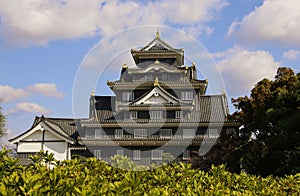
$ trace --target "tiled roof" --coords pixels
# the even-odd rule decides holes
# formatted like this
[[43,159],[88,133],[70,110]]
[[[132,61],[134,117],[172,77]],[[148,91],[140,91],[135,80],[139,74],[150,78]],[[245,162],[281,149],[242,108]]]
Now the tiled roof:
[[106,120],[115,118],[114,117],[113,112],[110,110],[97,110],[97,115],[98,119],[100,122]]
[[[196,109],[191,112],[190,119],[166,119],[166,122],[173,122],[177,123],[181,121],[192,122],[222,122],[227,121],[227,117],[228,113],[227,112],[228,107],[225,101],[224,95],[214,95],[210,96],[199,96],[199,100],[197,104],[195,105]],[[99,121],[103,123],[117,123],[116,119],[123,119],[122,118],[122,111],[121,111],[114,115],[114,113],[110,110],[97,110],[97,113]],[[149,121],[149,119],[139,119],[135,120],[138,123],[145,123]],[[118,123],[122,121],[118,120]]]
[[72,136],[77,130],[75,122],[75,120],[70,118],[52,118],[40,117],[36,117],[33,123],[32,127],[36,126],[37,123],[40,122],[41,118],[44,118],[46,123],[61,134],[67,137]]
[[155,51],[159,50],[159,51],[163,50],[180,51],[182,50],[180,49],[176,49],[171,46],[160,38],[160,36],[156,36],[155,39],[154,39],[139,51],[148,51],[150,50]]
[[220,121],[224,121],[226,117],[227,113],[226,112],[226,103],[224,102],[223,95],[215,95],[211,96],[200,96],[197,110],[192,112],[191,115],[191,119],[197,121],[201,122]]

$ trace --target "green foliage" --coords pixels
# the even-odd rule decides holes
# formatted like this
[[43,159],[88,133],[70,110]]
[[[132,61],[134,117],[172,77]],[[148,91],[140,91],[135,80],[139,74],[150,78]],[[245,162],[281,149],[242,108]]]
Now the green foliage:
[[[5,127],[6,119],[4,115],[2,113],[2,108],[0,105],[0,138],[6,134]],[[1,100],[0,98],[0,102],[1,104]]]
[[[21,166],[16,164],[17,160],[11,158],[6,156],[7,150],[0,152],[0,195],[300,195],[300,174],[292,175],[280,178],[269,176],[265,178],[253,175],[231,173],[225,170],[225,165],[213,166],[208,173],[198,169],[192,169],[191,165],[180,163],[181,164],[164,165],[151,170],[143,171],[124,170],[119,168],[108,165],[102,161],[94,158],[86,159],[76,159],[59,162],[51,169],[37,161],[33,165],[27,166]],[[131,165],[128,161],[126,157],[114,157],[119,167],[123,167],[121,162]],[[46,156],[44,152],[43,156]]]
[[243,163],[243,167],[250,173],[266,176],[271,174],[279,176],[283,176],[286,174],[295,174],[300,172],[300,125],[299,121],[300,117],[300,74],[295,74],[292,69],[283,67],[278,69],[277,73],[273,81],[266,79],[258,82],[252,90],[250,98],[246,96],[236,99],[232,99],[237,111],[234,116],[239,118],[244,126],[241,131],[242,147],[241,152]]

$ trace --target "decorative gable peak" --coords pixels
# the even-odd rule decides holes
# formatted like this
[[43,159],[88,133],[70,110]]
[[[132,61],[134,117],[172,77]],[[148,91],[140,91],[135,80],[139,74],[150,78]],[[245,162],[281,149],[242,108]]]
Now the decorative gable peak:
[[163,104],[180,104],[181,102],[182,101],[170,94],[159,86],[158,80],[154,81],[154,88],[149,92],[145,95],[143,96],[139,99],[132,103],[131,104],[131,105],[148,104],[152,104],[156,105]]
[[141,51],[146,51],[163,50],[169,50],[176,51],[179,49],[176,49],[171,46],[160,38],[159,32],[156,32],[156,34],[155,39],[151,41],[151,42],[141,49]]

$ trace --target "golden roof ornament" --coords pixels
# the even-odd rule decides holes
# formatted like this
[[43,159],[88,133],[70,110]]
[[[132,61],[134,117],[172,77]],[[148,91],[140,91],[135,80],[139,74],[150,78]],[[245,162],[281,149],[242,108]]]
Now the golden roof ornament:
[[155,64],[159,64],[159,60],[157,59],[156,58]]
[[186,64],[185,69],[189,69],[189,68]]
[[160,38],[159,29],[157,29],[156,34],[156,38],[159,39]]
[[95,91],[93,89],[91,92],[91,96],[95,96]]
[[159,86],[159,83],[158,78],[157,76],[154,82],[154,86]]
[[226,95],[225,89],[222,89],[222,95]]
[[122,66],[123,69],[127,69],[128,68],[126,64],[126,62],[124,62]]

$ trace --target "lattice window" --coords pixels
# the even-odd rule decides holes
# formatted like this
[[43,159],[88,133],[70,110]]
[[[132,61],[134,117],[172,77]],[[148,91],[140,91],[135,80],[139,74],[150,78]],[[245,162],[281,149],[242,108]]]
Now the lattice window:
[[149,112],[150,114],[150,118],[153,119],[161,119],[162,117],[162,111],[151,111]]
[[117,156],[118,155],[124,156],[124,150],[117,150],[116,154],[117,152]]
[[105,135],[103,130],[101,129],[95,129],[95,138],[100,138],[104,136]]
[[134,138],[146,138],[147,136],[147,134],[146,129],[135,129],[134,132]]
[[213,138],[218,138],[220,133],[220,130],[218,129],[208,129],[207,133],[208,135],[208,137]]
[[151,150],[151,159],[154,160],[162,160],[162,158],[163,150]]
[[97,149],[98,150],[94,150],[94,154],[97,159],[101,159],[101,150]]
[[137,119],[138,115],[138,112],[136,111],[130,111],[130,119]]
[[133,150],[133,160],[140,160],[141,158],[141,152],[138,148],[138,150]]
[[183,118],[183,111],[175,111],[175,118],[179,119]]
[[190,157],[190,150],[189,149],[185,149],[183,152],[183,160],[188,160]]
[[195,135],[195,130],[193,129],[183,129],[183,138],[193,138]]
[[134,93],[132,92],[123,92],[122,95],[122,101],[133,101],[134,99]]
[[115,133],[113,134],[115,134],[115,138],[123,138],[123,129],[115,129]]
[[193,92],[191,91],[183,91],[185,92],[181,92],[181,99],[184,100],[193,100]]
[[172,136],[172,129],[160,129],[160,137],[163,138],[171,138]]

